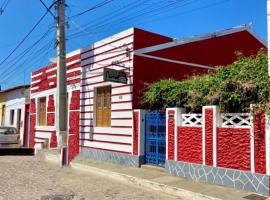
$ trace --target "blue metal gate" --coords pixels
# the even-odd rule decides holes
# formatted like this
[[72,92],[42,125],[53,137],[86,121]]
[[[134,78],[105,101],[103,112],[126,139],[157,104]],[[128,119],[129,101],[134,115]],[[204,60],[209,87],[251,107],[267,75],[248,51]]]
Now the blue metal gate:
[[163,167],[165,166],[166,152],[166,114],[163,112],[155,111],[157,112],[146,112],[145,121],[145,164],[148,164]]

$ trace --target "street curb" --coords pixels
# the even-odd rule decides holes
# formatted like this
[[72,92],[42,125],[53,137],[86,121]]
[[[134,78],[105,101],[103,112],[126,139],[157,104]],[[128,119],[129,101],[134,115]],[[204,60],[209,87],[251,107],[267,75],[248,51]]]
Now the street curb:
[[[199,200],[221,200],[221,199],[205,195],[199,193],[193,192],[179,188],[174,187],[159,183],[140,178],[135,177],[124,174],[119,173],[93,167],[90,166],[77,163],[71,163],[71,168],[80,171],[88,172],[89,173],[96,174],[108,177],[115,180],[124,182],[135,185],[141,187],[161,192],[171,195],[186,199]],[[57,158],[55,155],[51,155],[45,154],[45,159],[48,161],[52,162],[57,163]]]

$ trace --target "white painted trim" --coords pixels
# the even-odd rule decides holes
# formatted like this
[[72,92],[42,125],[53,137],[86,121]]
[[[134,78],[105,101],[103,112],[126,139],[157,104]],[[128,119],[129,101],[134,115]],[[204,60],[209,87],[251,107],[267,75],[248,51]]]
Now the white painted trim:
[[169,59],[155,56],[139,53],[135,53],[135,55],[144,57],[157,60],[168,62],[176,64],[185,65],[193,67],[195,67],[207,69],[216,70],[217,68],[210,66],[204,65],[188,62],[176,60]]
[[56,129],[56,127],[54,126],[35,126],[35,129],[39,131],[39,132],[44,131],[55,131]]
[[177,161],[178,155],[178,127],[182,125],[182,114],[185,113],[185,109],[183,108],[175,108],[175,125],[174,129],[175,133],[174,138],[175,136],[175,161]]
[[205,119],[205,109],[208,109],[204,107],[203,106],[203,111],[202,120],[203,124],[202,122],[202,157],[203,165],[207,164],[206,163],[205,152],[206,151],[205,144],[205,130],[206,132],[205,127],[206,122]]
[[171,109],[167,108],[166,111],[166,160],[168,160],[168,111]]
[[219,124],[219,118],[220,120],[219,115],[220,117],[219,112],[219,110],[217,106],[213,106],[213,137],[212,135],[213,139],[213,148],[212,146],[213,154],[213,166],[216,167],[217,167],[217,128]]
[[[37,98],[50,95],[52,94],[55,95],[56,93],[56,88],[52,88],[54,89],[50,89],[42,91],[35,93],[31,93],[31,94],[30,98],[32,99],[33,98]],[[79,83],[72,85],[68,85],[67,87],[67,91],[81,90],[80,89],[80,83]]]
[[266,152],[266,174],[269,175],[270,175],[270,116],[266,114],[265,117],[266,122],[265,123],[265,142],[266,148],[265,146]]
[[251,172],[254,173],[255,171],[255,163],[254,148],[254,120],[252,112],[250,115],[251,126],[250,127],[250,162]]
[[[138,156],[145,155],[145,110],[139,109],[134,110],[134,113],[137,112],[138,112]],[[132,117],[133,121],[133,127],[134,125],[134,120]],[[134,126],[133,128],[133,134],[134,132]],[[133,144],[133,139],[132,141],[132,146]],[[132,148],[133,150],[133,145]]]

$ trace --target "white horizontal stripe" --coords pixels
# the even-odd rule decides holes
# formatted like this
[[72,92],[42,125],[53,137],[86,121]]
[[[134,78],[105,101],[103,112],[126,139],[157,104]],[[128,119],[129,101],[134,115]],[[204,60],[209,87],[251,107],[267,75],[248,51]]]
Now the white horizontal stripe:
[[[84,59],[91,56],[98,54],[109,54],[109,53],[121,50],[123,51],[124,50],[128,47],[126,46],[122,46],[133,42],[133,37],[131,36],[126,38],[125,39],[114,42],[111,46],[111,44],[104,45],[104,46],[97,49],[95,49],[89,52],[85,53],[81,55],[81,59]],[[130,48],[132,48],[133,45],[128,45],[131,46]],[[118,49],[115,49],[116,48]]]
[[84,98],[90,98],[94,96],[94,92],[92,91],[87,91],[89,92],[80,93],[80,97],[81,99]]
[[134,29],[132,28],[129,29],[124,31],[111,36],[98,41],[91,45],[83,49],[82,50],[82,57],[84,53],[84,52],[88,51],[94,48],[103,48],[99,46],[105,45],[105,44],[109,45],[113,45],[114,47],[114,43],[110,44],[107,44],[108,43],[112,42],[118,39],[122,38],[131,34],[134,32]]
[[82,100],[81,104],[82,108],[85,107],[84,105],[86,105],[87,108],[89,105],[89,104],[93,104],[94,103],[94,99],[87,99],[87,102],[86,100]]
[[93,57],[86,60],[81,61],[81,66],[90,65],[92,69],[100,67],[102,67],[102,65],[108,65],[112,63],[114,61],[118,61],[120,62],[124,60],[126,60],[129,58],[124,53],[126,52],[118,52],[111,55],[102,55]]
[[31,87],[31,91],[34,90],[39,89],[39,86],[35,86],[37,87]]
[[38,80],[32,81],[31,84],[32,85],[40,82],[41,80],[39,78]]
[[[34,78],[38,76],[42,75],[42,72],[39,73],[34,75],[31,75],[31,78]],[[33,73],[33,72],[32,71],[32,73]]]
[[120,112],[112,112],[111,114],[111,118],[132,118],[133,112],[129,111],[122,111]]
[[56,74],[55,74],[48,76],[47,79],[53,78],[56,77]]
[[55,84],[55,82],[49,82],[49,84],[50,86]]
[[111,122],[111,126],[132,126],[133,125],[133,121],[131,120],[116,120],[112,119]]
[[111,107],[112,110],[129,109],[132,109],[132,103],[120,103],[118,104],[112,104]]
[[[126,52],[131,53],[130,52],[133,47],[133,45],[127,45],[129,46],[122,47],[115,50],[109,52],[103,53],[93,56],[93,52],[89,53],[88,54],[87,59],[82,61],[82,65],[88,64],[90,63],[97,62],[101,60],[116,56],[124,53],[128,53]],[[95,52],[94,50],[94,54],[98,54]],[[127,50],[128,47],[129,51],[129,52]],[[126,57],[125,54],[124,57]],[[122,45],[124,44],[123,42]],[[91,56],[93,57],[90,57]]]
[[127,145],[116,144],[106,143],[97,142],[87,141],[80,141],[80,145],[85,146],[96,148],[99,148],[111,150],[127,152],[131,152],[132,147]]
[[96,133],[94,132],[99,133],[109,133],[116,134],[131,135],[132,133],[132,128],[119,128],[103,127],[81,127],[81,132],[91,132],[89,131]]
[[113,96],[111,97],[111,101],[114,102],[129,101],[133,100],[132,99],[132,95],[130,94],[126,95]]
[[[111,142],[129,143],[133,142],[132,141],[132,137],[119,136],[109,135],[103,135],[93,134],[93,139],[96,140]],[[92,139],[92,134],[82,134],[81,137],[81,139]]]
[[81,118],[93,118],[93,113],[80,113]]
[[50,138],[52,133],[48,132],[35,132],[35,136],[41,138],[48,138],[46,139]]
[[83,112],[93,111],[94,106],[83,106],[85,107],[81,107],[80,111],[81,109],[81,112]]
[[133,86],[128,85],[123,87],[117,88],[112,88],[112,94],[127,93],[131,93],[133,88]]

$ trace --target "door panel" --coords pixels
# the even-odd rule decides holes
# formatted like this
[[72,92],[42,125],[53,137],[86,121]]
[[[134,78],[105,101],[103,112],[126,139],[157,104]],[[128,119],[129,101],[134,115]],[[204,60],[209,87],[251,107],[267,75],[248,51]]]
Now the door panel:
[[110,127],[111,123],[111,87],[104,87],[100,88],[97,88],[96,107],[96,125],[99,127]]

